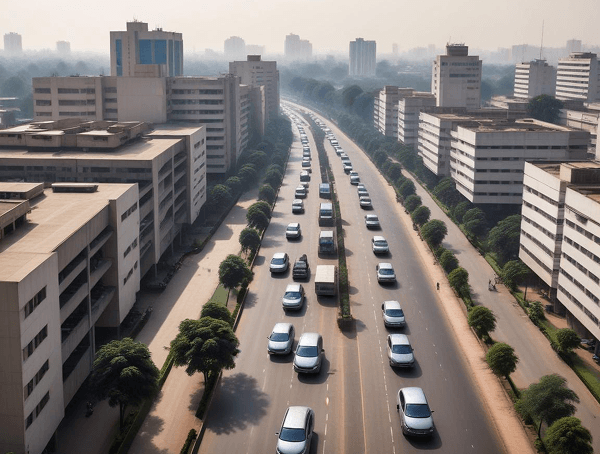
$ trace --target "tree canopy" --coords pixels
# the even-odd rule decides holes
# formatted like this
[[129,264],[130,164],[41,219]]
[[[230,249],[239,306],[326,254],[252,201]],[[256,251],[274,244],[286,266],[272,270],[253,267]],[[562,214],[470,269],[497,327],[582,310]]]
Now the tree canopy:
[[556,333],[556,340],[558,345],[558,349],[560,353],[566,354],[570,353],[580,344],[581,340],[578,334],[573,330],[569,328],[561,328]]
[[264,231],[268,227],[269,223],[269,219],[262,210],[258,210],[252,211],[249,210],[246,215],[247,222],[250,227],[254,227],[260,231]]
[[441,245],[443,241],[447,234],[447,228],[444,222],[440,220],[435,219],[427,222],[421,229],[421,234],[424,239],[434,248]]
[[404,206],[408,211],[412,213],[415,210],[422,205],[422,201],[421,197],[415,194],[413,194],[406,198],[404,202]]
[[422,205],[415,209],[415,210],[411,215],[413,222],[420,226],[421,226],[428,222],[430,217],[430,209],[426,206]]
[[471,208],[464,214],[463,218],[463,222],[465,230],[471,234],[477,237],[481,236],[485,233],[486,227],[486,220],[485,213],[479,208]]
[[236,255],[230,254],[221,263],[219,267],[219,279],[223,286],[230,289],[234,288],[240,285],[243,281],[247,281],[251,279],[253,273],[247,265],[245,260]]
[[446,273],[450,273],[460,265],[458,260],[453,252],[449,250],[445,250],[441,255],[439,259],[440,264]]
[[243,251],[246,252],[251,251],[255,251],[261,243],[261,239],[260,235],[257,230],[253,228],[248,227],[243,229],[240,233],[239,237],[239,241]]
[[468,312],[468,323],[476,332],[481,337],[488,336],[490,332],[495,330],[496,324],[496,318],[491,310],[484,306],[475,306]]
[[518,358],[511,346],[505,343],[497,342],[488,351],[486,355],[486,361],[495,375],[507,378],[511,373],[515,371],[518,362]]
[[558,419],[548,428],[544,441],[545,446],[548,454],[593,454],[592,437],[591,432],[586,428],[581,425],[581,421],[578,418],[571,416]]
[[226,306],[216,301],[207,301],[202,308],[201,314],[201,318],[206,317],[210,317],[215,319],[222,320],[226,322],[231,325],[233,321],[231,312],[227,308]]
[[505,264],[502,270],[502,276],[504,284],[513,291],[516,290],[518,284],[522,282],[530,272],[530,270],[524,263],[519,260],[511,260]]
[[468,271],[461,267],[457,267],[449,273],[448,278],[449,284],[461,295],[469,294],[468,293],[469,286],[468,281],[469,276]]
[[503,265],[508,261],[518,258],[520,235],[521,215],[515,214],[508,217],[498,222],[497,225],[490,230],[487,237],[488,246],[496,255],[499,263]]
[[416,190],[415,185],[413,181],[409,179],[405,179],[407,180],[400,186],[398,190],[401,196],[406,199],[407,198],[411,195],[416,193]]
[[232,200],[232,195],[230,190],[228,186],[222,184],[218,184],[213,187],[210,192],[208,198],[208,204],[213,210],[228,206]]
[[258,194],[258,198],[259,200],[263,200],[270,204],[273,204],[275,200],[276,196],[275,190],[273,188],[270,184],[263,184],[260,188]]
[[563,108],[563,103],[552,96],[546,95],[541,95],[530,99],[527,110],[529,116],[539,120],[552,123],[557,123],[560,114],[560,110]]
[[248,208],[247,213],[253,213],[257,211],[261,211],[268,218],[272,217],[271,216],[271,206],[265,201],[258,201],[254,203]]

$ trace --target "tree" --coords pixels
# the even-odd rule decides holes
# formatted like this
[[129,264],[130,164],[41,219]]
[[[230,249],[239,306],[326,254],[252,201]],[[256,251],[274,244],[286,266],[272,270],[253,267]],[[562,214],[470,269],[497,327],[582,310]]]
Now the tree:
[[446,273],[450,273],[459,266],[459,262],[454,253],[449,250],[445,250],[442,254],[439,259],[440,264]]
[[474,236],[478,237],[484,234],[486,226],[486,222],[485,213],[481,209],[477,208],[472,208],[465,213],[463,217],[463,222],[465,230]]
[[509,375],[516,370],[516,366],[519,360],[512,347],[508,344],[499,342],[494,344],[488,351],[486,355],[486,361],[495,375],[508,379]]
[[456,188],[456,184],[454,180],[450,177],[445,177],[436,185],[432,192],[442,203],[449,207],[453,207],[460,202],[462,197]]
[[448,276],[448,280],[450,284],[460,295],[467,294],[469,286],[468,281],[469,274],[463,267],[458,267],[450,272]]
[[387,158],[387,154],[382,150],[380,149],[374,152],[373,159],[377,167],[380,167]]
[[214,186],[211,190],[208,198],[211,209],[216,210],[220,208],[228,206],[232,200],[232,196],[229,187],[222,184],[219,184]]
[[224,184],[226,186],[229,188],[232,194],[238,194],[241,190],[242,186],[242,182],[240,178],[236,176],[232,176],[227,179]]
[[411,214],[413,222],[420,226],[421,226],[428,222],[430,217],[430,209],[426,206],[421,205]]
[[411,213],[420,206],[422,205],[422,201],[421,197],[415,194],[408,196],[404,201],[404,207]]
[[126,408],[130,405],[138,405],[158,391],[158,381],[160,372],[151,359],[151,354],[146,345],[129,338],[125,338],[121,340],[114,340],[103,346],[97,352],[90,378],[90,388],[95,393],[95,397],[100,400],[108,399],[111,407],[119,406],[120,428],[123,429]]
[[440,220],[435,219],[427,222],[421,229],[421,235],[432,247],[436,247],[441,245],[443,240],[447,234],[447,228],[444,222]]
[[462,201],[455,206],[452,212],[453,215],[455,219],[458,223],[462,223],[463,221],[463,217],[467,211],[471,208],[471,203],[468,201]]
[[504,284],[509,288],[514,291],[516,290],[518,284],[529,274],[530,270],[524,263],[519,260],[511,260],[505,264],[502,270],[502,276]]
[[581,425],[581,421],[578,418],[571,416],[558,419],[548,428],[544,441],[545,446],[548,454],[593,454],[592,437],[591,432],[586,428]]
[[540,95],[530,100],[527,109],[528,115],[539,120],[552,123],[557,123],[560,113],[560,111],[563,107],[563,103],[552,96],[546,95]]
[[399,176],[402,175],[402,167],[399,163],[395,162],[390,165],[390,166],[387,171],[388,176],[389,176],[392,181],[396,181]]
[[205,384],[211,374],[215,374],[224,369],[232,369],[236,366],[234,360],[239,352],[238,348],[239,342],[229,323],[210,317],[203,317],[199,320],[193,320],[189,319],[183,320],[179,326],[179,332],[171,344],[171,351],[173,355],[174,365],[180,367],[186,366],[186,373],[190,376],[197,372],[203,372]]
[[269,223],[269,219],[263,212],[259,210],[253,211],[248,211],[246,215],[247,220],[250,227],[255,227],[260,231],[264,231],[268,227]]
[[251,251],[255,251],[261,243],[261,239],[260,235],[256,229],[248,227],[243,229],[240,233],[239,237],[239,241],[243,251],[246,252]]
[[268,184],[263,184],[260,188],[258,194],[258,200],[263,200],[270,204],[274,203],[276,197],[276,193],[272,186]]
[[237,287],[244,281],[249,281],[252,276],[252,272],[246,263],[246,261],[237,255],[230,254],[219,264],[219,279],[223,286],[229,289]]
[[516,404],[517,411],[523,416],[539,421],[538,430],[538,438],[540,437],[542,422],[550,425],[561,418],[573,415],[576,409],[572,402],[579,403],[579,399],[576,393],[566,386],[566,379],[557,374],[553,374],[543,376],[538,383],[533,383],[522,393],[520,398]]
[[228,324],[232,325],[232,315],[226,306],[216,301],[209,301],[203,305],[201,313],[201,318],[205,317],[209,317],[227,322]]
[[254,203],[248,208],[247,213],[254,213],[258,211],[262,212],[268,218],[272,217],[271,216],[271,206],[265,201],[258,201]]
[[581,340],[578,334],[574,330],[567,328],[561,328],[556,333],[556,340],[558,345],[558,349],[560,353],[567,354],[571,353],[573,349],[580,345]]
[[247,157],[247,162],[254,165],[256,169],[260,169],[265,167],[268,161],[268,157],[267,154],[263,151],[256,151],[251,154]]
[[342,94],[342,103],[345,108],[350,110],[355,100],[359,95],[363,93],[363,90],[357,85],[353,85],[343,89]]
[[245,165],[239,170],[237,175],[240,179],[244,188],[248,188],[252,186],[258,182],[258,173],[254,167],[250,165]]
[[484,306],[475,306],[468,312],[468,323],[476,332],[481,337],[488,336],[490,332],[495,330],[496,324],[496,318],[491,310]]
[[268,170],[265,174],[264,179],[263,181],[267,184],[274,188],[278,188],[281,183],[283,177],[281,172],[278,170],[274,168]]
[[529,318],[531,319],[533,323],[537,325],[540,321],[545,319],[544,309],[543,309],[542,305],[539,301],[535,301],[530,304],[528,311],[529,313]]
[[411,195],[416,193],[416,191],[415,186],[413,181],[409,179],[405,179],[407,180],[400,186],[398,190],[401,196],[405,199],[409,197]]
[[518,258],[520,235],[521,215],[517,214],[508,217],[498,222],[496,226],[489,231],[487,239],[489,249],[495,253],[500,264],[504,265],[507,261]]

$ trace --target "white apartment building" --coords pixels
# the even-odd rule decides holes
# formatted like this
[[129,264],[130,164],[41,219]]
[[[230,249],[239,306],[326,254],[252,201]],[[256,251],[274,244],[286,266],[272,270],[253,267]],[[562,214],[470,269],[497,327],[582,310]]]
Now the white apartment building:
[[224,55],[226,60],[238,60],[246,56],[246,43],[241,37],[233,36],[224,41]]
[[478,56],[468,56],[468,46],[461,44],[446,44],[446,55],[438,55],[432,66],[432,87],[431,91],[436,97],[438,107],[465,107],[471,109],[479,109],[481,102],[481,84],[482,62]]
[[356,40],[349,42],[349,75],[361,77],[364,76],[375,76],[376,72],[376,41],[367,41],[362,38],[356,38]]
[[[526,163],[524,169],[522,217],[519,255],[521,260],[535,272],[550,288],[550,296],[555,302],[555,309],[559,312],[565,311],[569,325],[584,337],[600,338],[600,225],[597,214],[600,210],[600,162],[596,161],[555,163],[533,162]],[[596,354],[600,353],[600,344],[596,349]]]
[[111,76],[138,77],[170,77],[183,75],[183,42],[182,33],[166,32],[159,28],[149,31],[148,24],[143,22],[127,22],[127,31],[110,31],[110,56]]
[[405,145],[412,146],[416,149],[418,144],[419,134],[419,129],[420,113],[424,110],[430,110],[435,108],[436,102],[436,98],[433,94],[425,92],[418,92],[414,91],[408,96],[403,97],[398,101],[397,114],[397,139]]
[[595,155],[596,159],[600,159],[600,156],[596,153],[598,141],[597,138],[598,128],[600,121],[600,102],[596,103],[588,103],[578,108],[571,108],[566,106],[560,111],[559,124],[564,125],[571,128],[584,130],[590,132],[590,142],[588,148],[588,155]]
[[235,61],[229,63],[229,73],[239,77],[242,84],[254,87],[264,86],[265,100],[265,124],[279,115],[280,98],[279,75],[276,61],[262,61],[260,55],[248,55],[246,61]]
[[414,90],[411,88],[403,88],[395,86],[385,86],[378,94],[374,99],[374,111],[373,115],[374,121],[374,127],[385,136],[398,138],[398,101],[405,96],[412,94]]
[[556,98],[562,100],[581,100],[585,102],[595,102],[600,101],[600,71],[598,59],[596,54],[587,52],[575,52],[570,54],[567,58],[559,59],[556,78]]
[[22,53],[22,36],[17,33],[11,32],[4,35],[4,52],[7,54],[18,54]]
[[554,96],[556,87],[556,69],[547,63],[546,60],[537,59],[530,62],[517,64],[515,67],[514,98],[530,99],[542,95]]
[[43,190],[43,183],[0,183],[0,232],[11,233],[0,238],[0,318],[4,326],[0,333],[0,359],[3,365],[0,375],[0,452],[40,454],[57,429],[66,407],[91,371],[96,345],[96,327],[118,327],[134,304],[140,281],[138,235],[139,229],[138,188],[136,184],[58,184],[52,189]]
[[312,59],[312,44],[307,40],[302,40],[299,35],[290,34],[286,36],[284,44],[284,52],[285,58],[289,61],[294,61],[301,60],[306,61]]

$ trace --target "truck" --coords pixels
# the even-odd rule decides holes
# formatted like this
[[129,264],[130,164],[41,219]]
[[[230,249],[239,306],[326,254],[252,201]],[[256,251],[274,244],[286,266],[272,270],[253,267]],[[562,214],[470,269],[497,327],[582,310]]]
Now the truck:
[[320,203],[318,217],[318,222],[319,226],[334,226],[334,216],[333,205],[330,201],[326,203]]
[[326,230],[325,231],[321,231],[319,236],[318,251],[321,254],[336,254],[336,244],[334,231]]
[[336,296],[337,292],[338,283],[337,280],[337,267],[334,265],[318,265],[316,269],[315,280],[315,291],[316,295]]
[[294,263],[292,273],[293,280],[309,279],[309,265],[307,255],[303,253]]

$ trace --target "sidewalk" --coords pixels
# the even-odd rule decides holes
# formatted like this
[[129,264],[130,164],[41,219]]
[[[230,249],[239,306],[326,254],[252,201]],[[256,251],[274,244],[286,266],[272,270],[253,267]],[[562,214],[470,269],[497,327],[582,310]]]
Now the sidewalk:
[[[247,224],[245,216],[247,208],[256,201],[257,189],[243,195],[201,253],[187,257],[181,268],[173,277],[166,289],[161,293],[141,293],[137,304],[143,309],[153,305],[152,315],[135,341],[146,343],[159,370],[166,359],[171,340],[177,335],[180,322],[187,318],[198,318],[203,305],[212,295],[218,284],[218,266],[228,254],[236,254],[240,251],[239,234]],[[195,414],[203,390],[202,375],[187,376],[183,368],[173,368],[150,412],[128,452],[144,454],[179,452],[190,429],[200,426]],[[73,403],[74,410],[63,420],[59,429],[58,440],[60,454],[84,453],[89,454],[106,454],[114,434],[118,431],[118,408],[110,408],[105,400],[97,404],[91,417],[85,418],[85,401]]]

